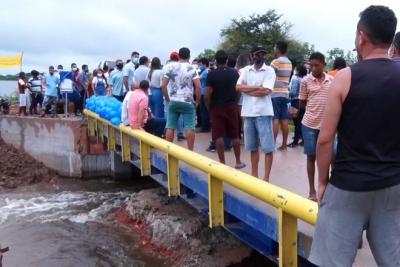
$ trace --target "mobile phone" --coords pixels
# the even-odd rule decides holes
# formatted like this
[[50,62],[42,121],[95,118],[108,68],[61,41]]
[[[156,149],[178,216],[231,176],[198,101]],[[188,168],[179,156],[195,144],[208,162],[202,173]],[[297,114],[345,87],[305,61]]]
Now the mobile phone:
[[0,251],[0,253],[4,253],[9,251],[9,247],[4,247],[6,248],[1,248]]

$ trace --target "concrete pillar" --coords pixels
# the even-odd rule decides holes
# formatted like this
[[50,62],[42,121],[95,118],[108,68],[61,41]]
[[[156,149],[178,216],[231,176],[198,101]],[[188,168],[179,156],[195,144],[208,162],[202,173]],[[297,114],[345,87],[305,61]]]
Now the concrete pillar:
[[121,179],[132,178],[135,172],[134,167],[130,162],[123,162],[122,159],[121,155],[117,154],[114,150],[113,152],[110,152],[111,170],[111,176],[116,179]]

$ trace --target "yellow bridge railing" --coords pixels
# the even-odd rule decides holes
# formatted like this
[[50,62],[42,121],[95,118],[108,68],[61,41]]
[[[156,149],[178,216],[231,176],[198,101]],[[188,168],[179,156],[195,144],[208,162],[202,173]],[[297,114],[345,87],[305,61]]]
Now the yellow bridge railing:
[[284,189],[218,162],[199,154],[140,130],[134,130],[126,126],[114,126],[108,121],[101,118],[95,113],[85,109],[84,113],[88,118],[89,136],[97,136],[103,142],[104,131],[107,127],[107,144],[110,151],[115,150],[115,136],[118,131],[121,136],[122,160],[127,161],[131,160],[130,138],[139,140],[141,176],[151,175],[150,149],[154,148],[166,154],[167,160],[168,196],[179,196],[180,192],[179,167],[179,161],[185,162],[195,168],[208,174],[209,227],[224,226],[223,184],[226,183],[278,209],[279,261],[279,266],[297,266],[297,220],[299,219],[311,224],[316,224],[318,209],[317,203]]

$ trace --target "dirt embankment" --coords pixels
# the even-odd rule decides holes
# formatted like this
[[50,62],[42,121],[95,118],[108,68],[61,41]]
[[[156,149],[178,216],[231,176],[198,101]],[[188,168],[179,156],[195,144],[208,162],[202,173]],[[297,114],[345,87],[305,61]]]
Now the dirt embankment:
[[49,169],[42,163],[35,160],[35,159],[28,155],[7,144],[0,138],[0,188],[15,188],[24,185],[29,185],[41,182],[50,182],[59,177],[58,176],[57,173]]
[[160,188],[139,191],[132,195],[125,207],[119,210],[114,214],[117,221],[129,227],[140,234],[142,246],[149,249],[158,254],[170,259],[174,266],[183,266],[187,267],[202,266],[214,267],[228,266],[231,264],[241,262],[242,259],[250,255],[251,249],[236,239],[225,230],[220,228],[210,229],[208,226],[208,218],[200,214],[181,200],[169,200],[164,189]]

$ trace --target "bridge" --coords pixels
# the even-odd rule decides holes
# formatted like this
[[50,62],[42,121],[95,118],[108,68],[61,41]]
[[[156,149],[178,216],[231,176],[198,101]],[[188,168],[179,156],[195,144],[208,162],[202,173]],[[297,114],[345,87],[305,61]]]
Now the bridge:
[[[210,136],[209,134],[196,134],[195,152],[190,151],[178,144],[174,144],[140,130],[134,130],[126,126],[116,126],[101,118],[95,113],[85,110],[84,112],[88,119],[88,134],[92,137],[97,137],[98,141],[106,144],[108,150],[120,156],[122,161],[131,163],[140,169],[142,176],[149,176],[168,190],[169,197],[182,199],[186,201],[201,213],[209,217],[209,227],[222,227],[247,244],[282,267],[295,266],[315,266],[306,260],[310,251],[315,224],[317,220],[318,208],[317,203],[305,198],[308,183],[306,176],[305,158],[300,147],[287,152],[278,152],[274,154],[274,161],[270,184],[248,174],[218,162],[215,154],[206,152]],[[359,250],[354,266],[376,266],[367,243],[365,241],[363,248]],[[226,155],[228,165],[234,163],[233,156]],[[242,161],[249,159],[249,154],[242,151]],[[244,171],[249,171],[249,163]]]

